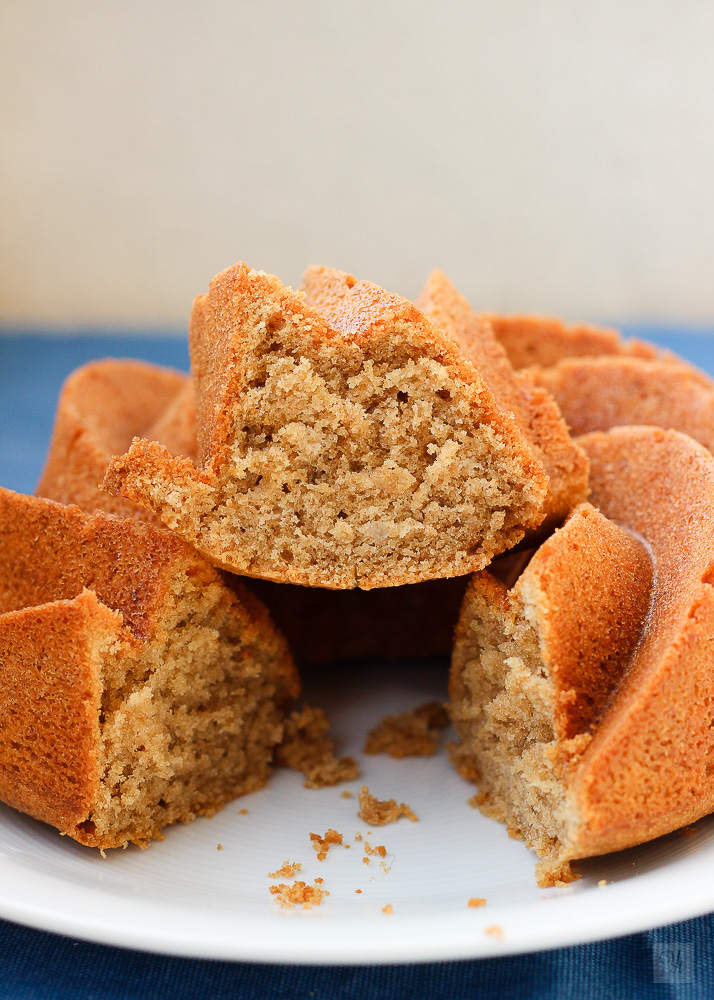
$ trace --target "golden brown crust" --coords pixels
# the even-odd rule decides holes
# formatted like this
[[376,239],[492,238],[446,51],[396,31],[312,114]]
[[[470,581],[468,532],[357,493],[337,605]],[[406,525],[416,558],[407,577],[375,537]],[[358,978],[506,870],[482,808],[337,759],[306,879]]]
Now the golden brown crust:
[[513,829],[542,855],[538,878],[543,885],[566,880],[569,860],[623,849],[676,829],[714,810],[711,774],[714,770],[714,704],[710,695],[711,651],[714,634],[714,460],[703,447],[681,433],[650,427],[622,427],[580,439],[591,463],[591,497],[600,514],[585,505],[537,552],[511,592],[484,572],[471,580],[457,632],[451,687],[455,724],[463,739],[462,755],[470,753],[480,772],[479,784]]
[[529,315],[506,315],[484,314],[481,318],[490,323],[497,338],[503,345],[514,368],[520,369],[532,366],[552,366],[565,357],[580,356],[617,355],[625,354],[650,359],[656,358],[661,352],[653,345],[637,340],[624,341],[617,330],[584,324],[566,325],[560,319]]
[[[150,840],[166,823],[216,811],[226,800],[264,784],[272,749],[282,735],[281,718],[300,687],[284,641],[272,626],[264,607],[237,582],[226,580],[179,538],[145,523],[98,513],[91,516],[56,502],[0,491],[0,799],[54,826],[82,843],[103,848]],[[175,794],[170,789],[172,759],[187,767],[201,752],[223,768],[223,746],[212,746],[214,716],[243,742],[226,751],[225,783],[211,774],[216,790],[183,791],[190,770],[181,773]],[[146,777],[130,788],[133,766]],[[246,714],[238,717],[232,703],[246,705]],[[152,781],[157,789],[154,801],[147,790]],[[198,733],[194,747],[192,724]]]
[[146,431],[132,430],[131,436],[127,438],[123,446],[124,451],[128,448],[130,441],[137,434],[149,440],[159,442],[174,456],[181,455],[195,461],[197,456],[195,392],[192,379],[187,377],[182,388],[178,391],[166,408],[161,412],[153,424]]
[[533,375],[536,381],[555,397],[573,433],[577,435],[606,430],[616,426],[650,425],[680,431],[700,442],[710,451],[714,451],[714,383],[684,365],[662,360],[644,360],[639,358],[602,357],[567,359],[550,368],[534,370]]
[[617,696],[570,780],[584,820],[572,840],[576,857],[627,847],[683,826],[714,810],[714,789],[710,778],[714,767],[714,710],[711,697],[711,647],[714,640],[714,558],[714,459],[704,448],[682,434],[650,428],[618,428],[606,434],[592,434],[581,441],[593,464],[593,500],[608,516],[642,535],[651,547],[656,569],[651,613],[630,668]]
[[539,530],[543,531],[563,521],[569,512],[587,497],[588,463],[583,452],[572,439],[556,404],[548,393],[535,386],[528,375],[515,372],[501,343],[496,339],[489,323],[474,313],[467,302],[451,284],[442,272],[436,270],[431,273],[417,303],[418,307],[433,320],[443,333],[457,344],[466,358],[473,363],[491,389],[497,402],[503,410],[512,412],[519,428],[541,462],[549,478],[549,494],[546,518]]
[[37,607],[0,614],[0,689],[4,708],[0,712],[0,798],[11,806],[68,833],[88,817],[96,801],[99,776],[100,647],[119,639],[125,631],[120,614],[101,604],[93,593],[85,590],[71,600],[59,600]]
[[[190,411],[185,398],[189,377],[179,372],[138,361],[108,359],[90,363],[74,371],[64,383],[58,402],[52,439],[43,473],[37,488],[38,495],[66,504],[75,503],[85,511],[100,510],[122,516],[157,521],[156,515],[124,498],[111,496],[99,489],[112,456],[125,452],[134,436],[146,436],[152,440],[158,432],[167,445],[186,447],[190,442]],[[183,400],[179,414],[174,419],[181,422],[180,434],[172,429],[172,421],[163,414],[166,409],[176,407],[179,395]]]
[[[413,305],[374,286],[322,268],[307,273],[308,292],[317,279],[330,285],[328,299],[316,310],[272,276],[254,272],[241,263],[214,278],[207,296],[196,299],[190,326],[201,470],[154,444],[135,441],[127,455],[111,464],[104,487],[158,511],[164,523],[186,538],[216,564],[246,576],[338,589],[384,587],[467,573],[513,543],[542,520],[547,476],[509,413],[500,412],[488,387],[456,348]],[[351,393],[385,392],[392,420],[402,404],[391,375],[413,370],[454,425],[435,420],[447,440],[409,443],[410,453],[403,443],[391,445],[382,418],[373,414],[367,397],[353,404]],[[458,462],[467,486],[447,499],[445,465]],[[465,520],[459,504],[472,504],[469,514],[484,523],[480,540]],[[441,371],[450,382],[440,398],[434,380],[425,376],[425,369]],[[477,468],[471,450],[497,466],[497,476]],[[290,400],[302,385],[305,406]],[[478,424],[478,439],[463,429],[470,422]],[[339,467],[342,486],[336,493],[333,477]],[[464,497],[479,486],[478,503]],[[260,545],[253,527],[261,525]]]
[[508,624],[505,631],[516,635],[518,619],[524,617],[537,631],[540,656],[553,692],[552,723],[556,740],[565,741],[590,730],[600,719],[629,664],[649,611],[653,572],[650,554],[640,539],[604,516],[588,502],[578,506],[564,525],[539,547],[510,590],[487,570],[471,577],[457,627],[450,693],[454,706],[461,706],[470,699],[462,662],[473,640],[474,617],[480,604],[487,607]]
[[[59,600],[71,600],[87,588],[106,606],[121,613],[123,622],[137,635],[147,635],[153,609],[162,597],[170,571],[178,560],[190,564],[195,572],[214,573],[189,547],[176,536],[132,520],[101,514],[87,515],[74,506],[69,506],[0,489],[0,613],[37,606]],[[42,540],[40,544],[27,544],[30,539]]]
[[608,707],[610,700],[630,662],[649,612],[653,577],[652,558],[642,541],[586,503],[576,509],[562,530],[556,533],[539,548],[511,592],[511,597],[524,602],[531,622],[537,618],[543,661],[558,693],[555,714],[555,735],[563,741],[591,730]]

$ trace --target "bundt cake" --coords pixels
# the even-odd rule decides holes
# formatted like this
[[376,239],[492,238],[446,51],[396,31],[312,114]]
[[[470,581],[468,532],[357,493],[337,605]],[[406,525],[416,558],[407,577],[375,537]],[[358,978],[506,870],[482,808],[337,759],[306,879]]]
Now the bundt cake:
[[564,526],[539,548],[510,591],[484,571],[471,578],[457,628],[451,676],[452,712],[460,743],[454,755],[463,774],[479,781],[481,809],[500,819],[540,855],[539,882],[547,886],[569,880],[571,860],[623,849],[677,829],[714,810],[714,696],[711,682],[714,623],[714,458],[690,437],[650,427],[622,427],[579,440],[591,462],[591,503],[578,508]]
[[650,425],[681,431],[703,444],[708,450],[714,452],[714,380],[683,363],[627,357],[607,356],[594,358],[568,358],[551,367],[531,370],[535,381],[555,397],[572,432],[577,435],[628,425]]
[[36,491],[38,495],[66,504],[76,504],[86,511],[100,510],[126,517],[135,517],[160,523],[156,515],[124,498],[111,496],[100,488],[112,456],[124,453],[137,435],[159,440],[174,454],[194,454],[195,428],[192,423],[192,390],[190,378],[184,373],[138,361],[105,359],[87,364],[73,372],[64,383],[58,402],[53,433],[42,477]]
[[0,490],[0,799],[85,844],[103,849],[151,840],[165,825],[213,812],[233,798],[261,787],[267,780],[272,753],[282,736],[284,717],[298,691],[297,677],[285,643],[258,600],[236,583],[227,580],[186,544],[164,529],[100,513],[88,516],[75,507]]
[[551,366],[564,358],[606,355],[623,355],[652,360],[662,357],[675,357],[653,345],[635,338],[626,340],[614,329],[585,324],[566,325],[559,319],[538,316],[481,314],[479,318],[490,324],[497,339],[503,346],[514,368],[519,369],[535,366]]
[[344,296],[327,317],[275,278],[238,264],[214,278],[208,294],[195,299],[190,325],[190,344],[196,394],[199,464],[174,456],[157,443],[136,439],[126,455],[112,462],[104,483],[108,491],[153,509],[167,525],[220,566],[246,576],[334,589],[385,587],[465,574],[482,567],[541,523],[546,512],[548,477],[510,413],[500,408],[481,376],[447,337],[410,303],[371,284],[344,276]]
[[503,408],[512,412],[519,428],[529,442],[536,456],[542,463],[549,478],[549,492],[546,517],[540,529],[547,530],[562,522],[572,509],[587,496],[588,467],[585,455],[573,440],[555,402],[546,390],[535,386],[528,375],[514,370],[504,349],[494,336],[491,326],[472,311],[468,303],[451,284],[441,271],[433,271],[416,305],[451,339],[457,344],[466,358],[474,364]]
[[[251,579],[248,586],[268,607],[271,617],[288,641],[292,655],[300,666],[312,666],[329,662],[379,656],[402,659],[449,655],[454,629],[467,579],[463,577],[372,591],[332,591]],[[80,369],[69,378],[59,400],[55,434],[42,483],[42,496],[74,503],[89,512],[120,504],[127,504],[127,516],[155,520],[158,515],[129,501],[109,496],[97,486],[103,479],[112,457],[109,449],[117,446],[117,433],[122,433],[120,452],[130,447],[132,431],[145,426],[146,411],[142,405],[142,392],[135,392],[137,384],[144,388],[172,381],[174,373],[137,362],[101,361]],[[144,436],[163,443],[172,454],[194,455],[196,448],[195,408],[192,380],[184,377],[183,384]],[[117,413],[124,414],[119,430],[111,422]],[[91,461],[79,461],[77,456],[90,454]],[[88,383],[89,391],[85,394],[81,388]]]

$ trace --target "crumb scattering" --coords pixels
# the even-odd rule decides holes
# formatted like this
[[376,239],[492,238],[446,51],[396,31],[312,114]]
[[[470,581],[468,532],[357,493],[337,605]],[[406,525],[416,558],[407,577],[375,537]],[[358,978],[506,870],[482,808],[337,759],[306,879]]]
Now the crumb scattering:
[[316,877],[313,881],[318,884],[322,884],[324,883],[324,879],[320,877]]
[[383,845],[377,845],[373,847],[368,843],[370,842],[365,842],[364,847],[365,854],[370,855],[379,855],[381,858],[385,858],[386,854],[386,847]]
[[607,879],[600,879],[597,884],[600,888],[605,886],[608,884]]
[[217,850],[220,851],[223,849],[223,845],[220,843],[218,843],[217,846]]
[[418,817],[414,813],[409,806],[404,803],[397,804],[396,800],[392,799],[386,800],[380,800],[371,795],[367,786],[363,784],[359,796],[359,809],[358,816],[365,822],[371,825],[383,825],[397,821],[402,815],[414,822],[418,821]]
[[330,847],[333,844],[341,845],[343,841],[343,835],[333,829],[328,829],[323,837],[315,833],[310,833],[310,838],[317,855],[319,861],[325,860]]
[[269,890],[271,894],[276,896],[278,903],[284,908],[292,908],[299,905],[304,909],[308,909],[314,906],[320,905],[323,899],[329,892],[317,886],[311,886],[303,881],[297,881],[291,885],[284,883],[270,886]]
[[350,799],[354,798],[354,794],[350,791],[349,790],[345,790],[341,792],[341,796],[340,797],[344,799]]
[[382,912],[386,914],[392,914],[393,912],[393,908],[392,904],[387,904],[382,908]]
[[473,897],[468,899],[468,907],[475,908],[481,907],[486,905],[487,901],[485,898]]
[[355,893],[357,894],[361,894],[362,892],[362,890],[360,889],[355,889]]
[[249,814],[249,810],[245,808],[243,808],[239,810],[239,814],[242,815],[247,815]]
[[305,705],[291,713],[286,722],[282,741],[275,751],[275,764],[293,768],[305,776],[304,787],[317,788],[336,785],[340,782],[354,779],[359,772],[354,758],[347,756],[336,759],[334,743],[329,733],[329,722],[323,710]]
[[434,754],[438,747],[438,732],[449,725],[449,717],[444,705],[433,700],[408,712],[385,716],[375,728],[368,734],[363,751],[368,754],[376,754],[385,753],[397,759],[413,756],[428,756]]
[[269,878],[288,878],[293,877],[301,870],[302,866],[300,862],[292,862],[286,859],[280,869],[267,874]]
[[355,842],[360,842],[364,839],[363,838],[362,834],[358,832],[355,836]]
[[495,938],[499,939],[503,939],[503,929],[498,925],[492,925],[485,929],[484,933]]

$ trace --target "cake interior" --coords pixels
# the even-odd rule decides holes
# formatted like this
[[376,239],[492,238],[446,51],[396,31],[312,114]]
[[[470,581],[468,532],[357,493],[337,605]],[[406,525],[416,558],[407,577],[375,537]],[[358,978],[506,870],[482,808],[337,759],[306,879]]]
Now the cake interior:
[[285,692],[278,691],[281,680],[275,666],[277,651],[267,642],[257,642],[254,629],[234,604],[227,606],[225,589],[215,582],[207,586],[189,576],[179,579],[166,597],[153,634],[141,645],[133,639],[105,642],[98,659],[101,676],[99,794],[90,815],[72,834],[83,843],[104,847],[148,840],[167,824],[212,812],[234,797],[261,787],[267,778],[274,745],[281,737]]
[[[486,564],[492,555],[520,541],[525,526],[539,520],[547,485],[527,449],[519,454],[504,428],[485,423],[485,409],[468,400],[469,387],[446,365],[418,350],[407,329],[391,328],[388,336],[370,337],[366,347],[352,339],[333,337],[306,338],[303,328],[289,317],[258,315],[246,338],[244,385],[232,403],[228,448],[206,459],[217,480],[209,501],[204,493],[193,518],[201,523],[196,545],[231,566],[239,549],[240,564],[252,574],[281,581],[287,567],[293,581],[330,587],[335,565],[352,586],[371,587],[465,573]],[[182,520],[177,496],[159,497],[164,519],[172,527]]]
[[561,860],[562,847],[573,818],[562,771],[567,758],[582,751],[590,737],[583,735],[561,744],[555,736],[557,690],[542,661],[537,630],[529,621],[524,607],[517,614],[507,605],[505,588],[493,581],[501,592],[499,602],[474,592],[470,634],[457,677],[452,676],[454,721],[462,740],[456,755],[460,769],[477,780],[480,792],[475,801],[484,813],[506,824],[510,834],[524,840],[541,858],[537,871],[541,885],[570,880],[567,861]]
[[461,772],[477,781],[480,791],[475,804],[506,823],[512,835],[521,837],[541,858],[536,874],[542,886],[570,880],[569,860],[583,856],[582,833],[588,823],[582,816],[576,774],[597,727],[610,709],[648,625],[653,592],[654,566],[650,550],[638,536],[605,517],[587,502],[578,506],[565,524],[541,545],[510,590],[488,572],[475,575],[468,586],[457,629],[450,681],[453,719],[462,742],[456,753]]

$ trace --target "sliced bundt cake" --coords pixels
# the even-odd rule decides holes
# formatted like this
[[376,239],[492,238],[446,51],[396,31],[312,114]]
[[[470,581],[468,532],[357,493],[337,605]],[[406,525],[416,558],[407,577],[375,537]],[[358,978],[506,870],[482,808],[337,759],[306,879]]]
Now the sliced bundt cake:
[[208,294],[195,300],[190,326],[190,344],[196,394],[199,464],[172,456],[157,443],[137,439],[125,456],[114,461],[104,483],[108,490],[157,511],[164,523],[198,548],[215,564],[247,576],[336,589],[383,587],[461,575],[482,567],[542,521],[546,513],[548,476],[510,412],[499,406],[487,384],[458,348],[410,303],[371,284],[345,276],[346,293],[327,317],[275,278],[238,264],[214,278]]
[[175,535],[147,524],[102,514],[86,515],[76,508],[0,490],[0,799],[88,845],[106,848],[149,841],[167,824],[213,812],[230,800],[265,784],[274,748],[282,736],[284,717],[298,691],[297,677],[285,643],[257,598],[228,580]]

